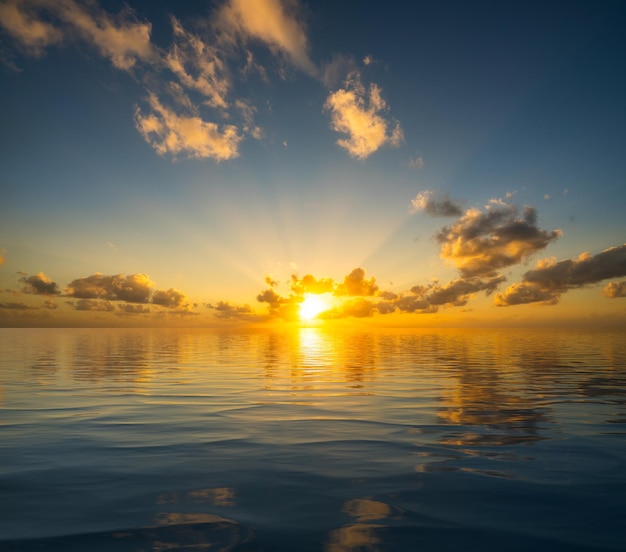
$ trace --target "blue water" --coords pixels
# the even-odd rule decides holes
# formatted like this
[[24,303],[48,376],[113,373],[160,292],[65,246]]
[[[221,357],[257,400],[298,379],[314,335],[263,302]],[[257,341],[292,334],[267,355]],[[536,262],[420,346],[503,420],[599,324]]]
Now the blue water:
[[0,329],[0,549],[10,551],[148,551],[187,550],[271,551],[524,550],[626,550],[626,332],[451,330],[329,332],[314,327],[297,330],[222,332],[204,330]]

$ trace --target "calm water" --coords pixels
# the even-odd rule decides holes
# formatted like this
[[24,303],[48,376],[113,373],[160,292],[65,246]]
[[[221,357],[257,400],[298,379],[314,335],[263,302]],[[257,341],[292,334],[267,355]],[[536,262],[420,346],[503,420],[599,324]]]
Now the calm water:
[[294,331],[225,333],[191,330],[0,330],[0,550],[21,551],[312,550],[329,552],[407,550],[626,550],[626,332],[448,331],[327,333],[313,327]]

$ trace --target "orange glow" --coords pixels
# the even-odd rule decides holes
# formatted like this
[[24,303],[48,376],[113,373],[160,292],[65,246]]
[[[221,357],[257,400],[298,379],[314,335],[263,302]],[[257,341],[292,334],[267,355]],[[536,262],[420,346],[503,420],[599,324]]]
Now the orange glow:
[[331,301],[328,293],[322,294],[318,294],[304,293],[304,299],[299,307],[299,316],[302,321],[310,321],[318,317],[318,315],[332,308]]

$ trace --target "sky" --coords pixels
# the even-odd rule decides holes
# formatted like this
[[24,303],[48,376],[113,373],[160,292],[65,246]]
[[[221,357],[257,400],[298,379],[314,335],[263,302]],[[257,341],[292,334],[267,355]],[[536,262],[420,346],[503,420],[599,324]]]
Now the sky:
[[172,0],[0,0],[0,326],[217,326],[292,324],[433,327],[597,326],[626,327],[626,38],[626,7],[622,1],[584,2],[360,2],[321,0],[229,0],[176,2]]

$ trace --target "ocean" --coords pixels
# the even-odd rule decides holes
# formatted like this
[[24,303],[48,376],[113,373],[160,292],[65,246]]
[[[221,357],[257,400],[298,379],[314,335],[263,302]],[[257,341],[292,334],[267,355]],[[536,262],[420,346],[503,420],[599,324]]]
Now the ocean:
[[5,551],[320,551],[581,551],[626,550],[626,331],[530,330],[330,330],[314,327],[282,330],[116,329],[0,329],[0,550]]

